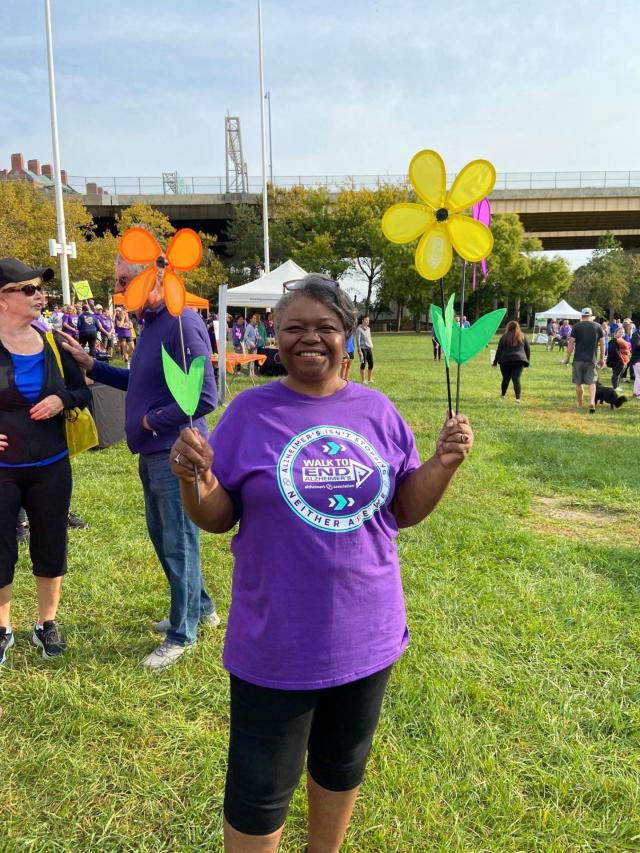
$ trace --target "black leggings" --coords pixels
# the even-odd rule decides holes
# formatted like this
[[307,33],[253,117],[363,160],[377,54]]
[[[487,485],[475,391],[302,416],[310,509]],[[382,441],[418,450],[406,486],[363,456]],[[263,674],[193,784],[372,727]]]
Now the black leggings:
[[363,372],[366,364],[369,370],[373,370],[374,365],[373,354],[372,349],[367,347],[361,348],[360,361],[360,368]]
[[18,555],[18,548],[16,540],[16,529],[21,505],[25,509],[30,525],[30,552],[34,575],[49,578],[59,577],[66,573],[67,541],[67,522],[72,486],[70,459],[66,457],[57,462],[40,467],[10,468],[0,467],[0,589],[12,583]]
[[317,690],[289,691],[256,686],[231,675],[231,709],[229,755],[224,804],[225,819],[237,831],[251,835],[268,835],[284,824],[290,801],[303,769],[305,755],[308,751],[307,768],[309,774],[319,786],[332,791],[347,791],[357,787],[362,781],[391,668],[389,667],[368,677],[336,687]]
[[512,381],[515,393],[516,399],[520,399],[521,395],[521,377],[524,367],[523,362],[511,362],[513,363],[500,364],[500,368],[502,375],[501,392],[503,397],[506,395],[510,380]]
[[620,363],[616,363],[612,368],[612,386],[614,389],[618,387],[624,373],[625,366]]

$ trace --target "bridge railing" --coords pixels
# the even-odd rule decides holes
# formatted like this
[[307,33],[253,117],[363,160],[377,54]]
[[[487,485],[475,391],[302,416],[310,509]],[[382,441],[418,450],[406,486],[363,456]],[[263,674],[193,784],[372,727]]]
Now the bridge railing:
[[[147,196],[167,195],[226,194],[226,176],[198,177],[179,176],[177,183],[178,193],[161,176],[70,176],[68,183],[78,192],[84,194],[126,195]],[[506,172],[497,174],[496,189],[518,190],[622,188],[640,188],[640,170],[623,171]],[[276,187],[287,188],[298,186],[309,188],[324,188],[330,192],[337,192],[345,188],[362,189],[375,189],[386,184],[406,187],[408,178],[404,175],[388,175],[367,175],[275,176],[273,182]],[[249,178],[247,193],[262,193],[261,178]],[[449,184],[455,177],[455,172],[447,176]]]

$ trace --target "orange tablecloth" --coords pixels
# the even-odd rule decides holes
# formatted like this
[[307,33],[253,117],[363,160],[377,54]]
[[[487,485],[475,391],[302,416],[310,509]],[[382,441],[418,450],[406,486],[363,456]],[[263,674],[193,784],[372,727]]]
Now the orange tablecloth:
[[[227,352],[225,355],[226,373],[233,374],[235,366],[255,362],[260,366],[267,360],[267,356],[262,354],[245,354],[247,355]],[[211,358],[214,364],[218,365],[218,354],[213,354]]]

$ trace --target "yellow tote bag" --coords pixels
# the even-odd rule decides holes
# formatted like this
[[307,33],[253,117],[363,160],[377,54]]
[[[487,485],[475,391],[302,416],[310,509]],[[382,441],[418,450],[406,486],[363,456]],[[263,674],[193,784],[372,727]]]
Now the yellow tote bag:
[[[71,458],[99,444],[97,429],[94,419],[88,410],[77,407],[71,410],[64,410],[66,436],[69,452]],[[54,353],[61,375],[64,381],[64,372],[59,351],[52,332],[46,332],[46,337]]]

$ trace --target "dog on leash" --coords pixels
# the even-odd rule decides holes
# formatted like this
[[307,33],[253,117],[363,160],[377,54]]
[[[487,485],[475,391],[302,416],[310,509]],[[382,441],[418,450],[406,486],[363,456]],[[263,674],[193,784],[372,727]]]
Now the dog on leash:
[[614,389],[603,385],[600,383],[596,383],[596,403],[605,404],[605,403],[609,404],[611,409],[618,408],[627,402],[627,397],[622,395],[618,395]]

